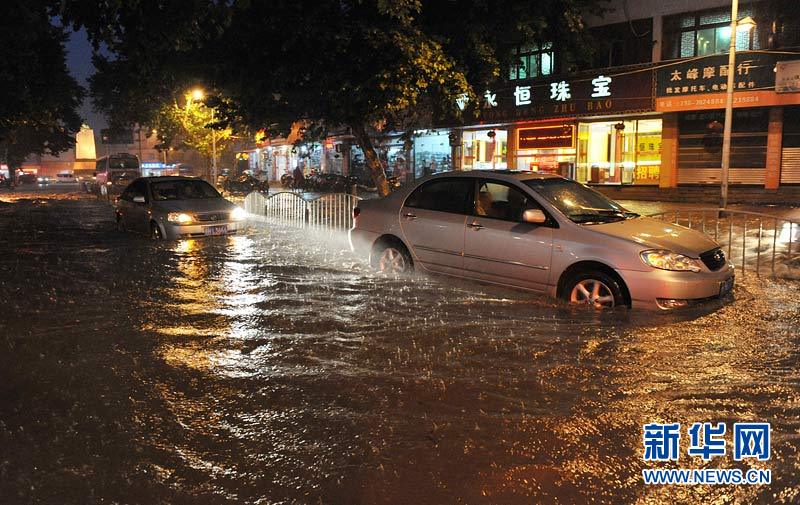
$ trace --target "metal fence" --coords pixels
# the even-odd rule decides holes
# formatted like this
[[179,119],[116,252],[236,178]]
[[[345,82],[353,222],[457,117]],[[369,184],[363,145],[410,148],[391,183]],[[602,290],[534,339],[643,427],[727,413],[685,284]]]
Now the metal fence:
[[248,213],[265,217],[266,221],[277,225],[304,228],[314,228],[338,230],[345,230],[351,228],[353,224],[352,210],[361,198],[354,195],[342,193],[327,194],[313,199],[308,200],[296,193],[290,192],[281,192],[267,197],[254,191],[244,199],[244,208]]
[[[701,231],[720,243],[728,258],[742,273],[753,273],[758,276],[765,275],[782,278],[800,279],[800,222],[760,213],[707,208],[672,210],[650,215],[650,217]],[[335,230],[345,230],[351,228],[353,223],[352,211],[360,199],[355,195],[340,193],[328,194],[308,200],[296,193],[282,192],[267,197],[255,191],[244,199],[244,209],[251,214],[261,216],[268,222],[281,226]]]
[[720,243],[728,258],[742,273],[750,272],[758,276],[767,275],[774,277],[800,279],[800,222],[761,213],[718,209],[682,209],[658,213],[649,216],[671,223],[698,230],[710,236]]

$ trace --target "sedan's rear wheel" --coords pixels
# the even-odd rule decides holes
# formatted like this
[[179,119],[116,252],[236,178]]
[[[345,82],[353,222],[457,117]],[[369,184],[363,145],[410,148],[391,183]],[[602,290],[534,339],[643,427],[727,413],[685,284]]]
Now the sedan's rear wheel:
[[413,265],[410,255],[404,246],[395,244],[388,244],[382,248],[378,254],[378,256],[375,267],[382,273],[398,275],[412,271]]
[[619,282],[611,276],[601,271],[579,273],[570,279],[565,286],[564,293],[564,298],[572,304],[588,305],[598,309],[609,309],[626,304]]

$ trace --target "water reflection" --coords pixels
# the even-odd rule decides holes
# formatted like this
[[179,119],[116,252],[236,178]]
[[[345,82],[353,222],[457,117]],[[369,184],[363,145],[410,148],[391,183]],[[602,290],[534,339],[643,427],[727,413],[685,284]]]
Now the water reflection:
[[[601,313],[563,305],[528,294],[442,278],[382,278],[348,253],[340,235],[313,236],[289,230],[258,229],[246,236],[161,244],[114,234],[105,207],[81,206],[81,223],[65,220],[35,236],[14,231],[0,249],[9,254],[58,242],[57,256],[46,249],[39,264],[20,263],[0,289],[20,313],[36,315],[35,333],[21,318],[2,321],[9,349],[0,355],[0,383],[6,384],[0,429],[6,456],[0,464],[3,485],[31,501],[85,502],[87,495],[114,502],[293,503],[620,503],[729,502],[796,503],[800,500],[798,420],[800,416],[800,307],[795,284],[740,278],[733,301],[675,313],[617,311]],[[748,421],[773,423],[773,484],[768,487],[692,487],[646,488],[641,484],[641,428],[645,422]],[[38,289],[22,299],[7,287],[22,285],[31,278]],[[79,264],[89,273],[84,279],[61,282]],[[80,234],[64,234],[62,226],[90,226]],[[55,213],[70,216],[75,209],[51,204]],[[728,468],[738,464],[727,458],[707,464]],[[681,467],[706,465],[691,458],[680,459]],[[64,489],[78,490],[64,499]]]

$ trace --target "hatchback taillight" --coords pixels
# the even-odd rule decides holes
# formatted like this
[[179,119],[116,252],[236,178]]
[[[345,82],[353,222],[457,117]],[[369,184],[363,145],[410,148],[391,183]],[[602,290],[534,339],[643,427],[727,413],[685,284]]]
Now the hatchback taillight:
[[353,219],[358,218],[361,212],[361,209],[358,207],[354,207],[353,212]]

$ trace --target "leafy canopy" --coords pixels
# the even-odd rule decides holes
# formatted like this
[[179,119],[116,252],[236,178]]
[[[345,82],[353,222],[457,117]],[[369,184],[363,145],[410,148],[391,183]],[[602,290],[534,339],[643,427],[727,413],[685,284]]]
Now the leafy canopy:
[[[485,0],[275,0],[268,2],[245,0],[180,0],[173,2],[153,2],[145,0],[107,0],[99,5],[91,0],[71,0],[65,10],[74,22],[85,25],[98,49],[106,48],[95,55],[98,72],[91,82],[95,103],[118,121],[151,123],[165,103],[171,103],[186,90],[199,84],[218,93],[220,121],[238,128],[265,129],[270,135],[287,134],[293,122],[303,120],[310,126],[305,130],[323,135],[330,129],[348,126],[364,151],[376,183],[381,187],[384,174],[367,133],[376,130],[402,130],[457,118],[462,114],[455,105],[455,98],[467,94],[472,105],[487,86],[501,78],[510,61],[510,48],[525,41],[552,41],[567,64],[584,50],[582,14],[596,9],[596,0],[558,0],[490,2]],[[474,117],[476,109],[466,111]]]
[[0,17],[0,104],[0,160],[17,168],[29,154],[58,154],[74,146],[75,135],[80,129],[82,121],[77,111],[82,102],[85,91],[68,72],[64,47],[66,32],[53,17],[57,12],[47,0],[29,0],[24,2],[7,2]]

